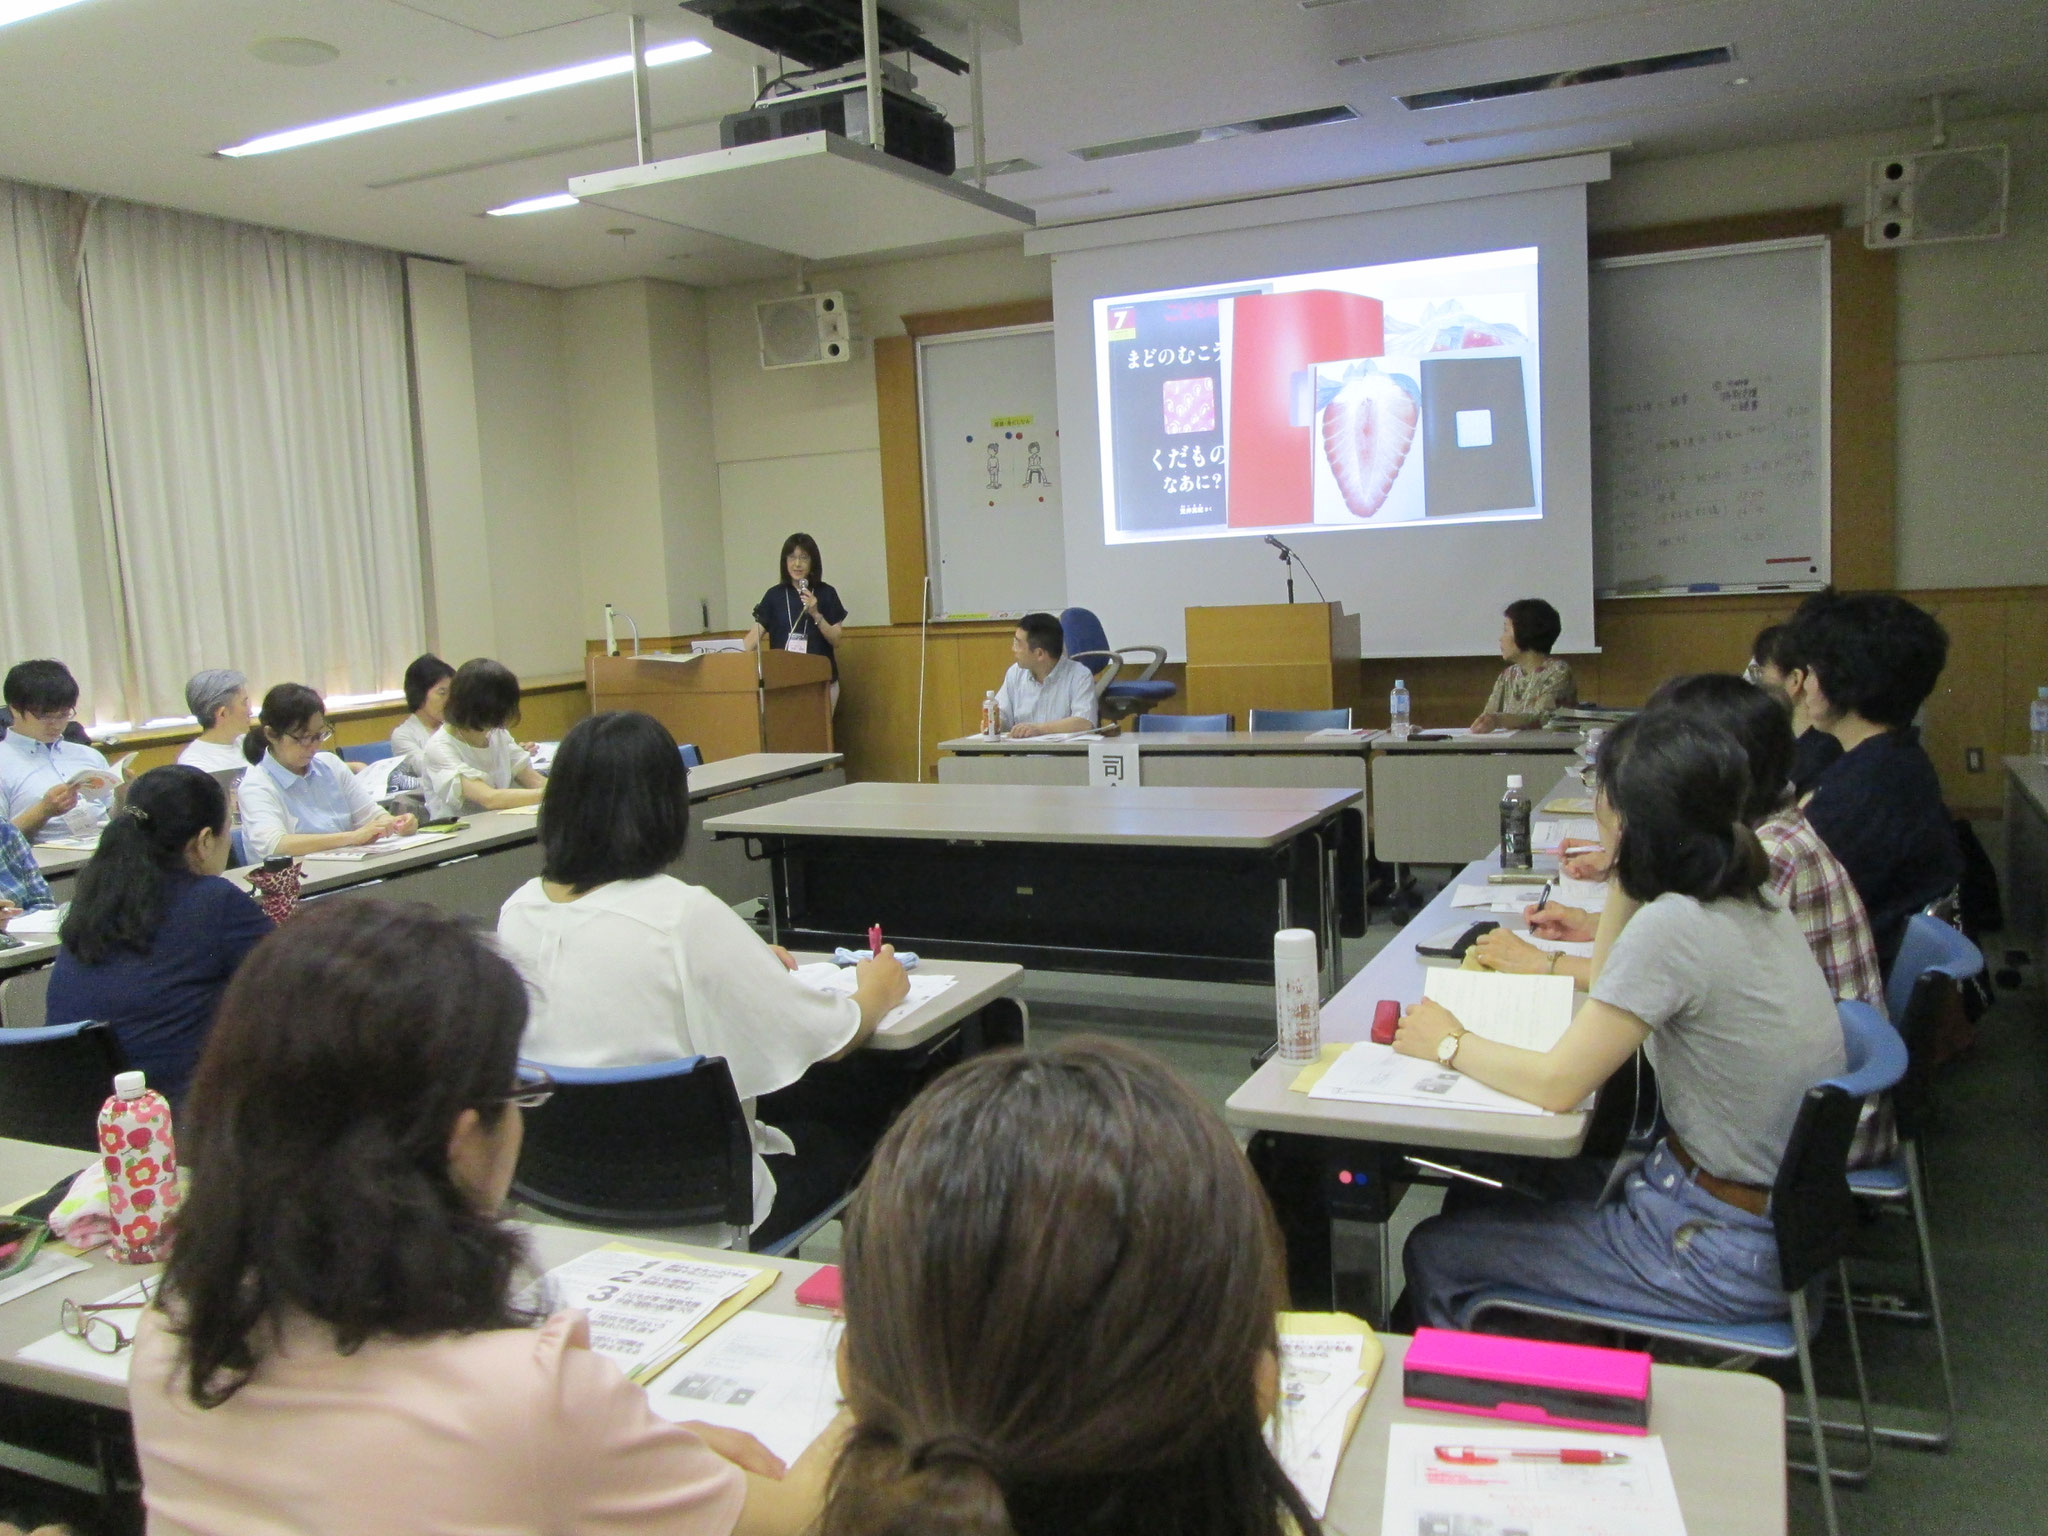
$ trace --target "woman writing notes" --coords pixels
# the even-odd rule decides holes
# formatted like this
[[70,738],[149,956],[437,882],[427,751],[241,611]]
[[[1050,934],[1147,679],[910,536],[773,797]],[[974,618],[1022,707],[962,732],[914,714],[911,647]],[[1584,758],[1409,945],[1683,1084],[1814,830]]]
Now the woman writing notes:
[[831,703],[836,710],[840,692],[835,648],[843,633],[847,612],[835,589],[823,580],[822,556],[813,537],[801,532],[788,536],[781,549],[779,582],[768,590],[753,611],[753,626],[744,643],[748,650],[758,649],[765,641],[770,648],[824,656],[832,665]]
[[1417,1322],[1458,1328],[1478,1291],[1508,1282],[1595,1304],[1656,1315],[1738,1322],[1781,1317],[1784,1307],[1768,1200],[1802,1097],[1810,1086],[1842,1070],[1846,1056],[1834,999],[1796,919],[1769,894],[1770,862],[1743,817],[1751,778],[1742,747],[1725,732],[1673,708],[1638,715],[1617,728],[1602,748],[1596,810],[1604,842],[1615,850],[1613,880],[1596,939],[1589,998],[1553,1048],[1540,1053],[1482,1038],[1438,1004],[1424,1000],[1402,1018],[1394,1047],[1556,1112],[1576,1106],[1644,1045],[1655,1069],[1669,1132],[1611,1201],[1597,1200],[1605,1169],[1581,1161],[1558,1171],[1559,1199],[1468,1197],[1460,1188],[1409,1239],[1404,1262]]
[[1554,607],[1542,599],[1522,599],[1507,605],[1498,644],[1501,656],[1508,664],[1496,681],[1484,709],[1470,727],[1474,735],[1539,726],[1554,711],[1577,703],[1576,684],[1569,664],[1549,654],[1562,632],[1561,619]]

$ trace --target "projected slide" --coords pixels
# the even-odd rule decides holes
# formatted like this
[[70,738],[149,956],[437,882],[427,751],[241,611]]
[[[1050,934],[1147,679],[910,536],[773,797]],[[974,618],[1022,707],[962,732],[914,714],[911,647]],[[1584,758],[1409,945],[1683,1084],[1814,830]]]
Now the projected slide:
[[1114,543],[1541,517],[1537,248],[1528,247],[1099,299],[1093,305],[1106,541]]

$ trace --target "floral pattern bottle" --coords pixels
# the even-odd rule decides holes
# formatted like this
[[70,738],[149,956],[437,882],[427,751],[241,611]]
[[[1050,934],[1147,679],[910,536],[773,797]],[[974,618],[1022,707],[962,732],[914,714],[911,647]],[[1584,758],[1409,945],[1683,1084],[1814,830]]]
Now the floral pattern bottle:
[[162,1095],[148,1088],[142,1071],[128,1071],[115,1075],[113,1096],[104,1103],[98,1119],[99,1141],[103,1156],[113,1230],[108,1253],[117,1262],[141,1264],[157,1262],[166,1256],[168,1245],[167,1223],[179,1204],[178,1170],[169,1105]]

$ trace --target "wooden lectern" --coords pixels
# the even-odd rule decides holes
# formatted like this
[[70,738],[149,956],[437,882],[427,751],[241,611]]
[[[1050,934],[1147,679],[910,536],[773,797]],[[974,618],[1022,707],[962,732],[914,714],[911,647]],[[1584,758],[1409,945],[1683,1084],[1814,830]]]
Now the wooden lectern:
[[706,763],[760,751],[833,751],[830,695],[831,663],[823,656],[765,649],[757,652],[709,652],[696,655],[587,656],[586,679],[592,710],[640,710],[662,722],[680,744],[696,744]]
[[1361,683],[1361,632],[1359,616],[1344,614],[1338,604],[1300,603],[1187,608],[1186,612],[1187,708],[1192,714],[1229,713],[1237,729],[1248,729],[1250,709],[1325,709],[1359,705]]

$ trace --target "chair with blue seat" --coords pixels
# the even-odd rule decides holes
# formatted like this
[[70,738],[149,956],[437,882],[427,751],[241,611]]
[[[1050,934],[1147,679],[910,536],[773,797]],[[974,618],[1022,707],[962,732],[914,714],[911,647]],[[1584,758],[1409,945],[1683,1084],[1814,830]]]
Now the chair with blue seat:
[[687,770],[701,766],[703,761],[699,747],[694,744],[683,744],[679,746],[682,763]]
[[[1167,656],[1164,648],[1152,645],[1111,648],[1102,623],[1091,610],[1070,607],[1059,614],[1063,635],[1064,654],[1086,666],[1095,677],[1095,694],[1104,720],[1142,713],[1178,694],[1174,682],[1154,678]],[[1142,658],[1143,666],[1136,676],[1126,680],[1122,673],[1132,657]]]
[[111,1089],[114,1074],[127,1068],[126,1058],[110,1027],[103,1022],[81,1021],[36,1027],[0,1028],[0,1137],[87,1151],[98,1151],[97,1116]]
[[1789,1315],[1784,1319],[1740,1324],[1685,1321],[1604,1307],[1512,1286],[1491,1287],[1470,1301],[1460,1323],[1473,1329],[1488,1312],[1503,1311],[1580,1323],[1727,1353],[1797,1360],[1805,1398],[1805,1423],[1812,1428],[1813,1463],[1798,1468],[1817,1473],[1827,1532],[1838,1535],[1832,1484],[1867,1480],[1875,1458],[1875,1433],[1854,1310],[1843,1309],[1863,1420],[1864,1462],[1856,1467],[1831,1467],[1809,1344],[1824,1314],[1808,1307],[1808,1288],[1816,1283],[1823,1294],[1830,1268],[1847,1295],[1846,1249],[1856,1225],[1856,1208],[1847,1177],[1848,1157],[1863,1099],[1897,1085],[1907,1070],[1907,1050],[1898,1033],[1866,1003],[1849,999],[1838,1003],[1847,1065],[1846,1073],[1810,1088],[1803,1099],[1768,1203]]
[[[745,1248],[753,1220],[753,1142],[725,1058],[700,1055],[641,1066],[578,1069],[531,1062],[555,1079],[549,1102],[526,1112],[524,1139],[512,1189],[515,1199],[571,1223],[608,1229],[726,1225],[737,1248]],[[840,1209],[841,1200],[761,1251],[786,1255]]]
[[1936,1342],[1945,1410],[1938,1431],[1888,1425],[1878,1431],[1884,1441],[1926,1449],[1945,1449],[1952,1439],[1957,1410],[1954,1379],[1932,1248],[1928,1199],[1920,1148],[1921,1135],[1932,1120],[1936,1029],[1961,989],[1985,970],[1982,952],[1963,933],[1937,916],[1920,912],[1910,919],[1886,986],[1886,1003],[1907,1050],[1908,1066],[1892,1097],[1899,1146],[1893,1157],[1881,1164],[1849,1170],[1849,1187],[1858,1198],[1882,1205],[1905,1207],[1913,1222],[1924,1307],[1876,1311],[1888,1319],[1931,1323]]
[[338,756],[344,761],[354,764],[367,765],[381,761],[394,755],[394,749],[388,740],[345,746],[338,749]]
[[1195,715],[1162,715],[1148,712],[1137,719],[1136,728],[1140,733],[1226,733],[1231,729],[1231,716],[1227,713]]
[[1352,729],[1351,710],[1345,707],[1319,710],[1272,710],[1252,709],[1249,713],[1248,729],[1253,733],[1272,732],[1310,732],[1328,729]]

